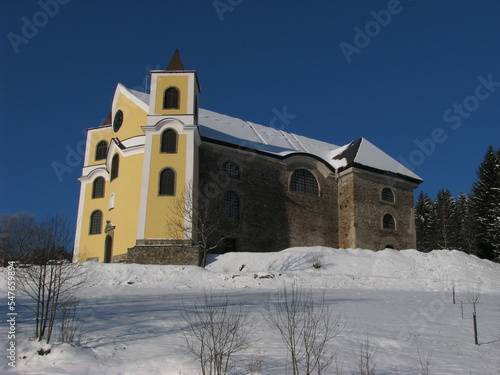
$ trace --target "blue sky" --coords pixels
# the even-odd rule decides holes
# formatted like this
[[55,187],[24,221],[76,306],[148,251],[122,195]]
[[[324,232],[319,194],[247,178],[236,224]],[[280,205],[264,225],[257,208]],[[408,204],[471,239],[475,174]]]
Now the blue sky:
[[[180,49],[185,68],[197,70],[202,90],[200,107],[266,125],[270,124],[276,112],[285,110],[291,116],[283,126],[284,130],[340,145],[362,136],[395,158],[402,160],[426,181],[420,187],[433,196],[442,188],[449,188],[455,196],[469,190],[476,177],[475,172],[488,146],[500,147],[500,0],[456,0],[450,1],[414,0],[259,1],[243,0],[192,1],[146,0],[140,1],[0,0],[1,51],[0,150],[0,214],[27,211],[41,217],[58,211],[76,219],[82,156],[80,152],[85,129],[100,125],[109,112],[116,83],[144,92],[147,70],[165,68],[175,48]],[[55,174],[54,165],[65,166],[64,173]]]

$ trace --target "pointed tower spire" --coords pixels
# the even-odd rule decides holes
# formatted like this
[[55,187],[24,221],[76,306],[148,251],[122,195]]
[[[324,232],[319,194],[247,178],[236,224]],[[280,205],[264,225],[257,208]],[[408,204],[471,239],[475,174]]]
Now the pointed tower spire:
[[183,64],[182,62],[178,48],[177,47],[166,69],[168,71],[173,71],[184,70]]

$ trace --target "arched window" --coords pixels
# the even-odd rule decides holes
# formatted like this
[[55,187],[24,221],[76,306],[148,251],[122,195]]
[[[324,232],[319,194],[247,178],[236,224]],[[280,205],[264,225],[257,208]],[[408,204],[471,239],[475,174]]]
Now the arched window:
[[292,175],[290,185],[290,191],[313,196],[318,196],[318,184],[314,176],[308,171],[304,169],[297,169]]
[[103,177],[99,177],[94,180],[93,185],[92,198],[102,198],[104,197],[105,187],[105,181]]
[[159,193],[157,194],[164,196],[175,196],[175,172],[173,169],[167,168],[163,170],[162,170],[159,177]]
[[223,197],[222,206],[222,210],[225,217],[232,219],[239,219],[239,199],[236,193],[232,191],[226,191]]
[[162,134],[161,139],[161,152],[164,153],[177,153],[177,134],[174,130],[170,129],[166,129]]
[[239,166],[235,163],[231,161],[228,161],[223,164],[222,168],[222,172],[223,176],[226,176],[233,179],[239,179],[240,177],[240,173]]
[[393,216],[389,214],[385,214],[383,218],[383,228],[386,229],[390,230],[394,230],[396,229],[396,225],[395,220]]
[[180,107],[180,92],[178,88],[176,87],[170,87],[165,90],[164,94],[163,103],[163,109],[179,109]]
[[90,229],[89,234],[100,234],[102,231],[102,221],[103,215],[101,211],[100,210],[96,210],[91,214],[90,221]]
[[381,199],[384,201],[390,202],[394,202],[394,195],[391,189],[389,188],[384,188],[381,193]]
[[97,144],[96,149],[95,160],[101,160],[106,159],[107,153],[107,149],[108,145],[106,141],[104,139]]
[[117,154],[116,153],[113,157],[111,165],[111,174],[110,179],[111,181],[118,177],[119,165],[119,155]]

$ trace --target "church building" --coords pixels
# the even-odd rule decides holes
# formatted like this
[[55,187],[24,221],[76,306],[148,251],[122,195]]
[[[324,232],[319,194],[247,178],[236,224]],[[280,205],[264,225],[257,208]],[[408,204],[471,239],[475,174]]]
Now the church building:
[[[126,262],[168,264],[200,264],[197,246],[198,226],[214,226],[211,240],[214,252],[237,251],[270,252],[297,246],[325,246],[337,248],[394,249],[416,248],[413,190],[422,182],[421,178],[364,138],[358,138],[343,146],[339,146],[199,108],[198,97],[201,92],[196,71],[184,69],[180,56],[176,50],[166,70],[152,70],[149,93],[134,91],[118,83],[112,102],[110,115],[102,126],[88,129],[80,192],[73,261]],[[207,223],[200,213],[208,211],[218,219]]]

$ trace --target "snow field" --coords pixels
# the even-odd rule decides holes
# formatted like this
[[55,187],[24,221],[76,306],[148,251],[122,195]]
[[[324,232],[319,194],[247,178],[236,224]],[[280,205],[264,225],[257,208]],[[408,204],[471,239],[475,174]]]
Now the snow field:
[[[262,361],[262,374],[283,375],[289,361],[280,337],[263,319],[264,305],[281,288],[294,282],[308,289],[319,299],[324,290],[327,301],[342,318],[346,325],[343,331],[334,341],[332,350],[338,351],[338,362],[346,374],[350,374],[359,345],[368,339],[376,349],[376,374],[412,374],[418,363],[417,346],[422,358],[432,351],[431,374],[464,374],[491,375],[500,373],[500,266],[457,251],[436,251],[426,254],[411,250],[402,251],[386,250],[377,253],[367,250],[316,248],[292,248],[278,253],[230,253],[212,258],[206,269],[190,266],[166,266],[84,263],[89,277],[79,294],[82,300],[83,339],[79,345],[53,343],[52,353],[42,357],[35,354],[33,344],[27,340],[31,329],[29,311],[19,311],[17,351],[19,358],[15,369],[8,368],[5,357],[0,362],[0,373],[27,374],[200,374],[199,366],[187,351],[181,331],[185,323],[180,312],[199,302],[205,291],[217,294],[228,294],[231,302],[242,301],[248,310],[253,323],[249,341],[254,343],[248,350],[237,356],[240,373],[245,375],[245,362],[258,359]],[[466,289],[472,285],[480,287],[481,299],[478,305],[479,346],[474,345],[470,304],[464,304],[464,317],[462,321],[460,300],[465,302]],[[455,283],[457,304],[452,305],[451,282]],[[322,265],[318,270],[312,267],[314,261]],[[6,302],[0,307],[5,317]],[[5,337],[5,324],[0,337]],[[7,287],[1,286],[3,295]]]

